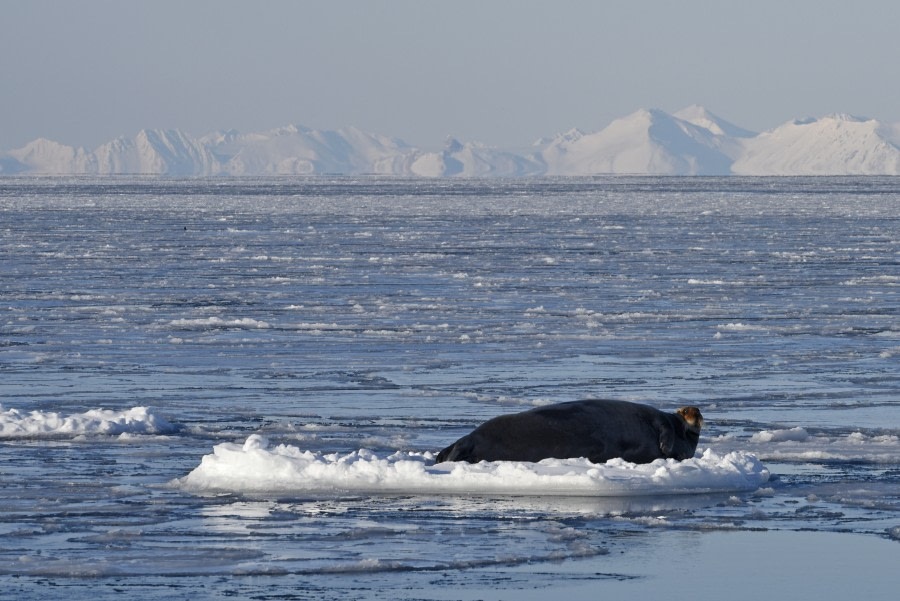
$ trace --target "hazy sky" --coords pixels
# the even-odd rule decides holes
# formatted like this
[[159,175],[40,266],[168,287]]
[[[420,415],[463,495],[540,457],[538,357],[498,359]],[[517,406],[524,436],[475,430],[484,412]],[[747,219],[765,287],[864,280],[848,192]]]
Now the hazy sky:
[[793,118],[847,112],[900,123],[900,1],[876,0],[851,3],[826,0],[597,1],[459,0],[262,1],[198,0],[0,0],[0,150],[12,149],[40,136],[91,148],[120,135],[134,135],[140,128],[179,128],[197,136],[217,129],[262,130],[293,123],[326,130],[348,125],[401,138],[419,147],[439,147],[447,135],[513,148],[574,127],[593,132],[641,107],[673,111],[695,102],[741,126],[762,131]]

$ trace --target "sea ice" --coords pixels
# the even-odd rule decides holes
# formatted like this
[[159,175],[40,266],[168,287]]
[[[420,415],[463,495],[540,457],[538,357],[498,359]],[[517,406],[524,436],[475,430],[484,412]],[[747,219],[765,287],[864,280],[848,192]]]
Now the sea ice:
[[63,416],[55,412],[32,411],[24,412],[14,408],[5,410],[0,404],[0,439],[19,438],[62,438],[83,435],[99,434],[106,435],[137,434],[163,434],[175,432],[177,427],[147,407],[136,407],[123,411],[115,411],[103,409],[95,409],[79,414]]
[[170,321],[167,325],[177,329],[195,330],[218,329],[263,329],[271,327],[267,322],[250,318],[228,319],[223,319],[219,317],[208,317],[210,318],[186,319],[178,319]]
[[710,442],[716,452],[721,453],[738,450],[749,452],[761,460],[770,461],[796,461],[857,462],[887,464],[900,464],[900,437],[893,434],[866,434],[859,431],[844,435],[810,434],[804,427],[795,427],[787,429],[764,430],[754,433],[749,439],[730,436],[715,437]]
[[640,465],[616,459],[603,464],[594,464],[585,459],[550,459],[539,462],[484,462],[477,464],[450,462],[434,465],[432,453],[397,452],[383,459],[365,449],[346,454],[318,454],[285,445],[271,446],[265,437],[253,434],[241,445],[226,443],[215,445],[212,454],[203,457],[200,465],[186,476],[172,482],[178,487],[193,492],[280,493],[286,492],[307,493],[360,492],[390,494],[479,494],[565,496],[623,496],[657,494],[685,494],[753,490],[768,480],[769,472],[754,456],[738,451],[721,455],[707,449],[702,455],[685,461],[666,460]]
[[774,430],[763,430],[754,434],[750,440],[754,442],[779,442],[790,441],[801,442],[806,441],[809,437],[808,431],[801,427],[795,427],[790,429]]

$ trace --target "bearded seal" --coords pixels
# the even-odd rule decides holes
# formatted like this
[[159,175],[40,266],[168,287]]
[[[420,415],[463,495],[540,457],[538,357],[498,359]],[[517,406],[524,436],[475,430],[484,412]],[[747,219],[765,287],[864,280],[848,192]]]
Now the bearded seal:
[[682,460],[694,457],[704,419],[697,407],[683,407],[672,413],[666,413],[650,406],[623,401],[590,399],[553,404],[514,414],[502,415],[489,420],[438,453],[436,462],[459,461],[474,463],[481,461],[520,461],[535,462],[549,458],[559,459],[584,457],[594,463],[602,463],[614,458],[621,458],[632,463],[649,463],[659,458]]

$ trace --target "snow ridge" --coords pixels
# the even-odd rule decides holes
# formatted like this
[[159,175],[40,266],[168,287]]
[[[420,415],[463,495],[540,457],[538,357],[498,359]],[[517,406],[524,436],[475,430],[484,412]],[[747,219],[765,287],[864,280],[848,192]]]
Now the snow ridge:
[[792,121],[760,134],[741,128],[695,104],[672,114],[656,109],[642,109],[616,120],[598,132],[584,133],[576,129],[537,141],[526,154],[488,147],[476,142],[463,142],[449,136],[441,150],[429,151],[410,146],[401,140],[348,127],[335,130],[316,130],[295,124],[263,132],[241,133],[233,130],[216,132],[197,138],[178,130],[143,129],[133,137],[119,137],[91,151],[41,139],[0,155],[0,175],[23,174],[150,174],[170,176],[364,174],[435,177],[508,177],[550,175],[642,174],[655,175],[900,175],[900,125],[843,114]]

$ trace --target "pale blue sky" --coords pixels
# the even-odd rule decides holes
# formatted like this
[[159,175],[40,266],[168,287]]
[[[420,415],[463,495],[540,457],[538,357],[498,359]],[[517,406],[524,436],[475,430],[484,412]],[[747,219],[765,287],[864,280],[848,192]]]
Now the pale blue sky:
[[12,149],[40,136],[90,148],[119,135],[132,135],[142,128],[180,128],[196,136],[226,127],[251,132],[293,123],[326,130],[348,125],[401,138],[414,145],[436,148],[448,134],[497,146],[514,147],[575,127],[592,132],[641,107],[673,111],[696,102],[741,126],[761,131],[793,118],[847,112],[900,123],[900,1],[876,0],[851,3],[826,0],[602,1],[454,0],[353,1],[111,0],[0,0],[0,150]]

